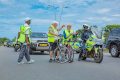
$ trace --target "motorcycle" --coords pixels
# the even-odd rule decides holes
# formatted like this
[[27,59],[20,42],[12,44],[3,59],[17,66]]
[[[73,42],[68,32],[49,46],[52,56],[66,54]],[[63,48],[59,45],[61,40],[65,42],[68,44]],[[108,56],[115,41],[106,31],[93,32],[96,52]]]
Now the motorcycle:
[[[85,50],[83,48],[79,54],[78,61],[82,60],[86,60],[86,58],[94,58],[94,61],[97,63],[101,63],[103,59],[103,42],[102,38],[97,35],[98,32],[92,31],[92,32],[85,44]],[[83,41],[81,42],[83,43]],[[94,30],[95,30],[95,29],[94,28]],[[84,44],[83,44],[83,45],[84,45]]]
[[80,53],[81,51],[82,44],[81,39],[77,38],[75,39],[77,40],[72,40],[74,41],[69,44],[71,45],[73,50],[74,50],[75,53]]

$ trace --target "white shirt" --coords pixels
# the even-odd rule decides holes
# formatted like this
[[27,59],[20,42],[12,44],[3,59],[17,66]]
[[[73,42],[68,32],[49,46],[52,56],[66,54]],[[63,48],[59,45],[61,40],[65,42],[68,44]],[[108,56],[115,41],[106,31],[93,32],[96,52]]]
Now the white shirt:
[[[30,39],[30,34],[29,36],[30,32],[29,29],[28,30],[27,29],[25,33]],[[25,27],[29,27],[30,28],[30,27],[28,24],[24,24]],[[26,43],[23,44],[26,45]]]
[[[27,30],[26,30],[25,34],[29,35],[30,34],[29,29]],[[30,28],[30,27],[28,24],[24,24],[25,27],[29,27]]]

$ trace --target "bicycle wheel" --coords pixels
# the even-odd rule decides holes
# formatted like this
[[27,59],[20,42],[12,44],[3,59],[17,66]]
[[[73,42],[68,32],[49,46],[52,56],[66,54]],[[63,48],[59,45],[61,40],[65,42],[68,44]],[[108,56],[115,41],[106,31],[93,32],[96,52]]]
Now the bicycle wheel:
[[67,47],[63,46],[61,47],[57,47],[54,52],[57,53],[55,52],[59,52],[59,56],[60,62],[66,62],[68,58],[67,57],[67,53],[70,53]]

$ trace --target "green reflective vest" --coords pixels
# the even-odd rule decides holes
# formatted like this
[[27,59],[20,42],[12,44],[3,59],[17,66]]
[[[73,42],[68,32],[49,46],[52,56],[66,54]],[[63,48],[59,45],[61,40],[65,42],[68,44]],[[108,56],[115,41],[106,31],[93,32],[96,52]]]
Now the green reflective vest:
[[[18,39],[19,42],[24,43],[26,42],[25,34],[28,29],[30,34],[29,34],[30,36],[32,32],[30,27],[27,27],[23,25],[20,27],[20,35]],[[29,40],[30,42],[30,37]]]
[[73,35],[70,36],[71,33],[73,33],[73,30],[70,30],[70,33],[66,28],[65,33],[67,38],[68,37],[66,40],[72,39],[73,37]]
[[[55,36],[51,34],[48,32],[48,42],[55,42]],[[52,33],[58,33],[57,29],[55,29],[53,25],[50,26],[54,32]]]

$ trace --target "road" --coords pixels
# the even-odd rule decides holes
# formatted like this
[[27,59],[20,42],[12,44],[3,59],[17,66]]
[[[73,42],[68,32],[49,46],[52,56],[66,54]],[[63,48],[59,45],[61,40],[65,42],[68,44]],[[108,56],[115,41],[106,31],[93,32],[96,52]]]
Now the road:
[[77,61],[78,54],[75,55],[75,62],[71,63],[60,64],[58,63],[48,63],[49,57],[48,55],[31,55],[31,56],[35,61],[35,63],[33,64],[27,64],[19,65],[17,64],[18,52],[14,52],[13,48],[0,47],[0,80],[120,80],[120,58],[112,58],[108,53],[104,53],[104,59],[102,63],[100,64],[95,63],[89,59],[90,60],[84,61]]

